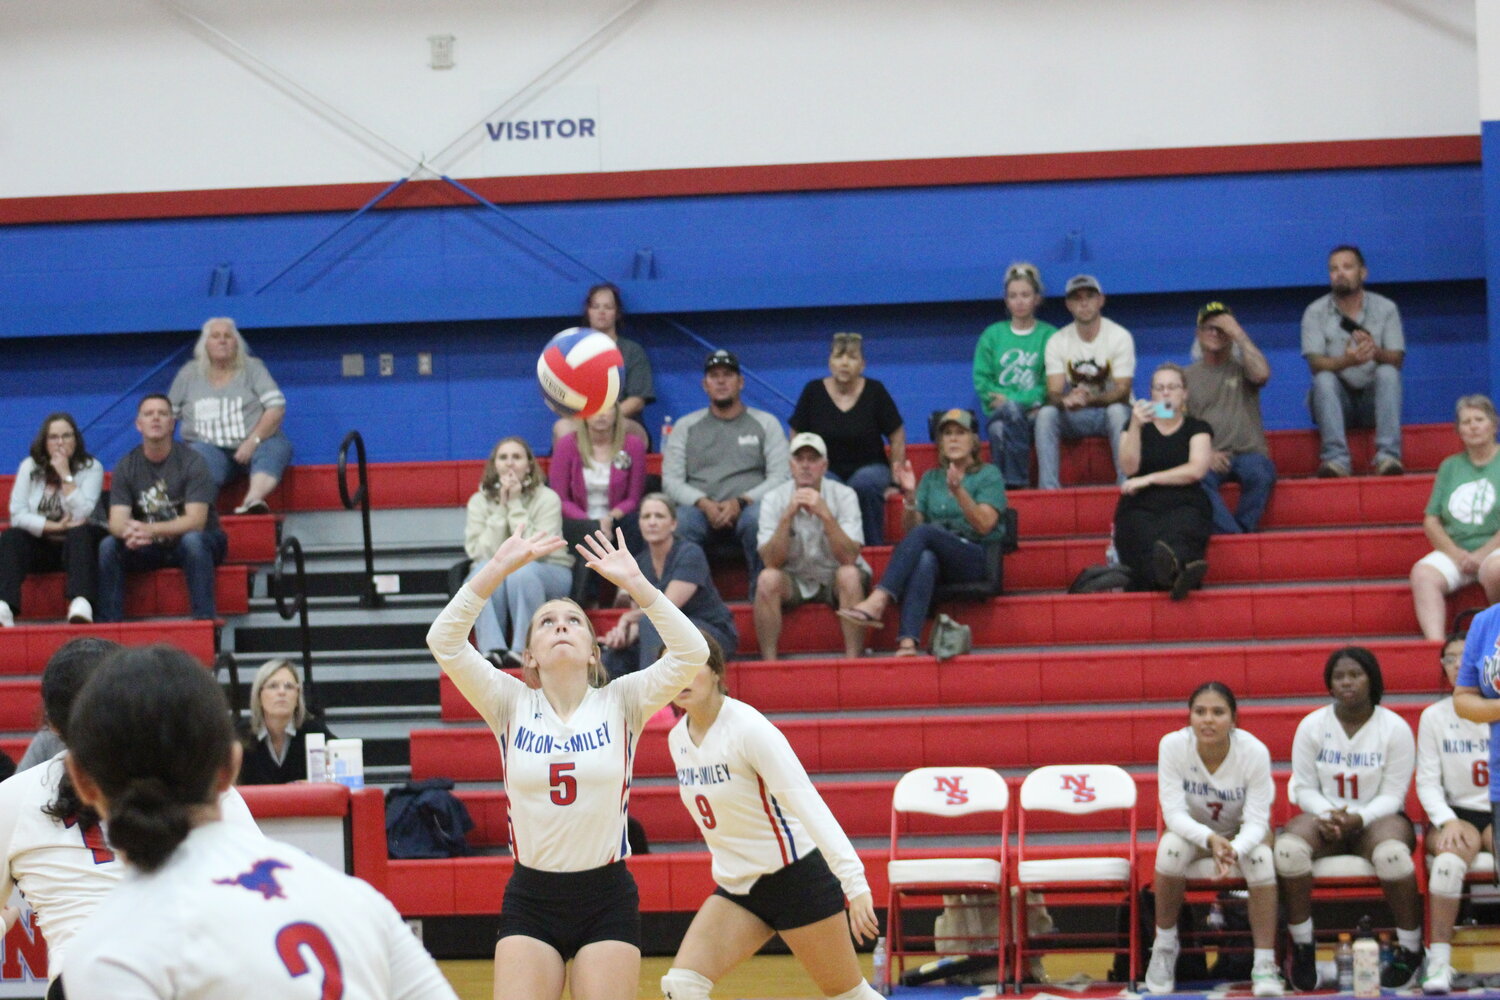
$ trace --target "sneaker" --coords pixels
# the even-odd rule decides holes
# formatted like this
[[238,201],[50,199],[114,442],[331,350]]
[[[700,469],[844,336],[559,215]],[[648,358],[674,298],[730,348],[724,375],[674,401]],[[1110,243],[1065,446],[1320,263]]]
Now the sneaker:
[[270,514],[270,509],[267,503],[263,500],[258,500],[245,504],[243,504],[235,508],[233,513],[238,515],[249,514]]
[[1179,601],[1185,598],[1193,589],[1197,589],[1202,583],[1208,570],[1208,564],[1203,560],[1194,560],[1186,564],[1173,582],[1170,593],[1172,601]]
[[1450,964],[1430,957],[1427,961],[1421,984],[1422,992],[1428,995],[1447,995],[1452,988],[1453,970]]
[[1180,573],[1180,567],[1175,553],[1166,542],[1159,539],[1154,544],[1152,554],[1152,566],[1153,574],[1158,584],[1174,588]]
[[1316,474],[1318,478],[1342,478],[1351,476],[1351,472],[1348,466],[1342,463],[1331,461],[1325,461],[1319,467]]
[[1424,952],[1420,950],[1413,951],[1397,944],[1393,951],[1391,959],[1381,972],[1381,984],[1383,988],[1400,989],[1407,987],[1415,980],[1422,967]]
[[91,624],[93,620],[93,612],[91,604],[85,597],[74,597],[69,605],[67,619],[70,624]]
[[14,614],[8,603],[4,601],[0,601],[0,627],[10,628],[15,626],[15,621]]
[[1274,962],[1263,964],[1258,964],[1254,966],[1251,972],[1252,991],[1254,996],[1264,998],[1284,996],[1284,985],[1281,976]]
[[1318,985],[1318,974],[1316,958],[1316,945],[1312,943],[1301,944],[1293,942],[1291,949],[1291,956],[1289,978],[1292,986],[1298,991],[1307,992],[1315,990]]
[[1404,467],[1400,460],[1390,456],[1384,456],[1376,460],[1372,467],[1375,474],[1381,476],[1398,476],[1404,474]]
[[1151,957],[1145,977],[1143,992],[1155,994],[1171,994],[1175,988],[1175,972],[1180,946],[1167,946],[1157,945],[1152,948]]

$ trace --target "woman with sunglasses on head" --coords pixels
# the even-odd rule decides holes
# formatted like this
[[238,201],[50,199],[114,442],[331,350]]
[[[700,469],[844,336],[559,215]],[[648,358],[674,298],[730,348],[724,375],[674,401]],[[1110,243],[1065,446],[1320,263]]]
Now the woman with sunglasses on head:
[[1218,878],[1243,878],[1247,887],[1254,956],[1251,978],[1255,997],[1279,997],[1285,991],[1276,965],[1277,897],[1270,820],[1275,795],[1268,750],[1260,740],[1238,727],[1236,697],[1226,685],[1213,680],[1199,686],[1189,697],[1189,726],[1164,736],[1159,744],[1158,787],[1164,832],[1158,842],[1154,877],[1156,929],[1151,958],[1145,977],[1145,993],[1173,993],[1179,946],[1177,927],[1190,865],[1201,858],[1213,858]]
[[1010,266],[1004,276],[1004,300],[1009,317],[984,329],[976,346],[972,369],[973,383],[986,417],[992,460],[1002,473],[1007,489],[1026,489],[1030,484],[1030,464],[1036,415],[1046,401],[1045,346],[1057,328],[1035,316],[1044,295],[1040,275],[1034,265],[1021,261]]
[[[1493,818],[1489,798],[1489,725],[1464,719],[1457,714],[1451,695],[1425,708],[1420,717],[1417,734],[1416,790],[1429,822],[1424,846],[1432,859],[1428,880],[1430,907],[1429,945],[1422,983],[1424,994],[1445,995],[1452,987],[1451,945],[1467,872],[1480,850],[1494,852]],[[1454,687],[1465,649],[1464,635],[1454,632],[1444,642],[1439,655],[1444,685]]]
[[427,643],[438,663],[492,729],[500,743],[507,796],[511,854],[517,862],[504,894],[494,965],[494,996],[518,1000],[559,1000],[566,984],[575,1000],[634,1000],[640,968],[639,894],[623,859],[630,854],[626,819],[636,746],[646,721],[691,682],[708,657],[704,638],[677,606],[646,579],[617,532],[615,541],[598,532],[577,548],[592,569],[627,593],[651,620],[667,651],[649,668],[609,681],[589,616],[572,600],[550,600],[530,620],[523,653],[523,681],[492,668],[466,640],[489,595],[509,576],[565,545],[558,535],[516,531],[459,591],[428,631]]
[[906,439],[903,420],[884,384],[866,377],[861,334],[842,332],[834,334],[829,359],[829,376],[807,382],[789,421],[794,433],[809,432],[821,435],[827,447],[830,477],[854,489],[859,499],[866,545],[883,545],[886,493],[891,486],[893,474],[904,464]]
[[179,649],[159,646],[120,650],[87,683],[72,708],[67,768],[80,797],[105,819],[111,846],[122,853],[130,873],[81,926],[63,963],[62,977],[70,1000],[138,1000],[189,997],[244,998],[311,996],[392,1000],[455,1000],[455,994],[395,910],[376,890],[293,847],[226,823],[220,803],[239,768],[241,751],[221,688],[204,666]]

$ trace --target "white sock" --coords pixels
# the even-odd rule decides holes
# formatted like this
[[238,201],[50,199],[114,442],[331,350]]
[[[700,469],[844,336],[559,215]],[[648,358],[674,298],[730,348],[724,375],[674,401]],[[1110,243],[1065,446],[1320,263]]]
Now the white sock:
[[1156,927],[1153,947],[1176,948],[1179,943],[1178,927],[1174,925],[1168,928]]
[[1451,943],[1447,942],[1435,942],[1429,945],[1428,950],[1429,962],[1434,963],[1451,964]]
[[1262,967],[1266,966],[1275,967],[1275,949],[1263,949],[1257,948],[1253,950],[1253,967]]
[[1288,924],[1288,931],[1294,944],[1313,944],[1313,922],[1310,918],[1300,923]]
[[1408,930],[1397,928],[1397,940],[1401,947],[1413,952],[1422,952],[1421,928]]

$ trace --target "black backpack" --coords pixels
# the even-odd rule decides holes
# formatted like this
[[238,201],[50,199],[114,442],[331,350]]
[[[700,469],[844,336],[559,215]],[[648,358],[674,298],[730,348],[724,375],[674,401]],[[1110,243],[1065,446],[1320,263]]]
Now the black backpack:
[[389,857],[393,859],[432,859],[465,856],[470,853],[465,834],[475,826],[463,803],[452,794],[453,780],[440,778],[407,783],[388,791],[386,802],[386,828]]

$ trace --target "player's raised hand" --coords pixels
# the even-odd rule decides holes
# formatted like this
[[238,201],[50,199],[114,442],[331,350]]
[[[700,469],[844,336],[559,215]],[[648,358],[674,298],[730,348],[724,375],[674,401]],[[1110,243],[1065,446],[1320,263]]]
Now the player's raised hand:
[[491,563],[508,575],[529,563],[561,549],[567,544],[561,537],[545,531],[527,532],[527,527],[524,523],[517,526],[516,530],[503,541],[492,558]]
[[622,530],[617,528],[613,542],[603,531],[596,531],[585,537],[584,542],[574,546],[584,560],[586,567],[596,572],[632,596],[641,607],[651,602],[652,588],[641,572],[636,560],[627,550]]

